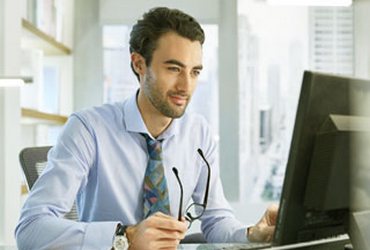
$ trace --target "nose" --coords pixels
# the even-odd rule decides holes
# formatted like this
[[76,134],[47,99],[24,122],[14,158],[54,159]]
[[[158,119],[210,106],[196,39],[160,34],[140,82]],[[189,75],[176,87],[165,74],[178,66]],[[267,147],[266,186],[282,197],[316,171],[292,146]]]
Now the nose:
[[189,72],[183,72],[178,79],[177,83],[177,87],[176,85],[178,91],[183,91],[187,93],[191,87],[194,83],[195,81]]

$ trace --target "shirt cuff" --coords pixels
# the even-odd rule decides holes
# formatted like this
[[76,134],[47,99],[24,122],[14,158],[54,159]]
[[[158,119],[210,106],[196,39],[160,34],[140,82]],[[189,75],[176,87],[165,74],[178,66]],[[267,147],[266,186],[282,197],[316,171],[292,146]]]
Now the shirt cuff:
[[234,232],[233,237],[233,241],[235,242],[244,243],[248,243],[250,242],[247,236],[248,231],[249,230],[247,229],[255,225],[253,224],[249,224],[245,226],[244,227],[239,229]]
[[86,227],[84,240],[82,248],[83,250],[86,249],[86,250],[91,249],[109,249],[112,247],[113,239],[117,225],[119,221],[115,222],[95,222],[87,223],[87,227]]
[[232,242],[243,243],[247,243],[248,241],[246,233],[247,233],[247,228],[244,227],[239,229],[234,232]]

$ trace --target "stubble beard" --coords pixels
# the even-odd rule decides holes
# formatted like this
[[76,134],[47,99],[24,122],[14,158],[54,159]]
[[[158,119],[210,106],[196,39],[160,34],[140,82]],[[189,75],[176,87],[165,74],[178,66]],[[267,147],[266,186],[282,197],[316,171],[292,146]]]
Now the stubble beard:
[[182,107],[178,106],[174,107],[167,101],[166,96],[175,94],[179,95],[183,95],[182,93],[178,93],[173,91],[169,91],[163,94],[161,92],[156,86],[157,86],[155,82],[154,77],[150,69],[148,69],[146,76],[148,76],[144,79],[143,90],[145,95],[153,106],[163,115],[167,117],[174,118],[180,118],[185,112],[190,100],[190,96],[187,96],[187,100],[186,104]]

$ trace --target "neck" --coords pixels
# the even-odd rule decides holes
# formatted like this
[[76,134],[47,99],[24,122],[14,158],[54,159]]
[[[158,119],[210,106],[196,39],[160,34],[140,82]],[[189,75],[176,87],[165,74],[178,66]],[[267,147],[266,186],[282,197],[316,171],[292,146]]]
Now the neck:
[[156,109],[142,92],[140,89],[137,99],[137,102],[139,110],[146,126],[151,135],[156,138],[166,130],[171,123],[172,122],[172,118],[165,116]]

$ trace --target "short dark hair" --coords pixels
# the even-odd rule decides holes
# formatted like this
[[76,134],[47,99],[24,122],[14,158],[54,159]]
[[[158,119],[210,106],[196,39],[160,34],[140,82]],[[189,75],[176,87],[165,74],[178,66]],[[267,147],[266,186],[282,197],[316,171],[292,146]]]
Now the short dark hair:
[[[135,52],[139,53],[140,55],[144,57],[146,65],[151,65],[152,56],[157,44],[158,39],[164,34],[170,32],[174,32],[181,36],[189,39],[192,41],[199,41],[202,45],[205,39],[204,32],[199,23],[191,16],[177,9],[171,9],[164,7],[158,7],[150,10],[144,14],[142,19],[138,20],[136,24],[134,25],[130,34],[130,53]],[[139,76],[135,71],[131,61],[131,67],[134,73],[139,80]]]

